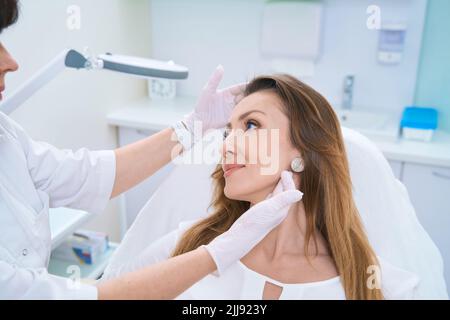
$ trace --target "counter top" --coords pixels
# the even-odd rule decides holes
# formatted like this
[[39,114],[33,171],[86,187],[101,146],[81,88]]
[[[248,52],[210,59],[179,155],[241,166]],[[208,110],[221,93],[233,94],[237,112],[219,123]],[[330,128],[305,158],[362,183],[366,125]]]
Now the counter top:
[[[179,97],[173,100],[152,100],[145,98],[131,103],[113,112],[107,116],[108,123],[115,126],[131,128],[142,130],[158,131],[168,127],[180,119],[186,114],[193,110],[196,102],[196,97]],[[381,150],[388,160],[410,162],[427,165],[446,167],[450,167],[450,133],[437,131],[434,136],[432,142],[427,142],[413,141],[400,138],[395,141],[368,136]]]
[[427,165],[431,165],[445,167],[450,167],[450,133],[439,131],[437,131],[433,137],[433,140],[429,142],[414,141],[400,138],[396,141],[385,141],[378,139],[371,139],[382,151],[385,156],[390,160],[410,162]]
[[192,97],[181,97],[173,100],[151,100],[147,98],[129,104],[107,116],[108,123],[115,126],[133,128],[141,130],[147,130],[158,131],[166,128],[178,121],[182,119],[182,117],[192,111],[196,102],[196,98]]
[[76,210],[68,208],[58,208],[54,209],[49,209],[49,216],[51,235],[52,246],[52,250],[59,246],[64,240],[93,217],[93,214],[84,211]]

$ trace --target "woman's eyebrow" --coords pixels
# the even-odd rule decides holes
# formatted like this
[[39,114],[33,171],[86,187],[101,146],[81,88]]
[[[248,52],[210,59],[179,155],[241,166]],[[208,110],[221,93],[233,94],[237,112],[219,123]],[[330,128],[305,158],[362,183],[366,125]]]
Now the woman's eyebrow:
[[[240,115],[238,119],[239,121],[245,118],[252,113],[260,113],[266,115],[266,113],[260,110],[251,110],[249,111],[248,111]],[[226,126],[227,128],[231,128],[231,124],[229,121]]]

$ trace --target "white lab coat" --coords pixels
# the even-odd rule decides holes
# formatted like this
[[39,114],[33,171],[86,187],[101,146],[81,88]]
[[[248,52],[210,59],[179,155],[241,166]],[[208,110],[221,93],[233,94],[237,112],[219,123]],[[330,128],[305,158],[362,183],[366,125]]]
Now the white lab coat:
[[91,152],[85,149],[74,152],[67,150],[59,150],[48,144],[32,140],[19,125],[0,112],[0,299],[97,299],[97,290],[94,286],[81,284],[78,288],[65,279],[48,274],[47,270],[51,249],[51,238],[49,226],[49,207],[68,207],[98,213],[104,209],[111,195],[115,177],[115,157],[113,151],[99,151]]

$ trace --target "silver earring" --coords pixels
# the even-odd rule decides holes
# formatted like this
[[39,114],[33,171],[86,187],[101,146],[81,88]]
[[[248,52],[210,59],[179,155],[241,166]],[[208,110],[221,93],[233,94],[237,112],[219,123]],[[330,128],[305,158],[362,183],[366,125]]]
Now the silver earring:
[[293,171],[298,173],[303,171],[304,170],[304,166],[303,161],[300,157],[296,157],[298,158],[294,158],[291,163],[291,167],[292,171]]

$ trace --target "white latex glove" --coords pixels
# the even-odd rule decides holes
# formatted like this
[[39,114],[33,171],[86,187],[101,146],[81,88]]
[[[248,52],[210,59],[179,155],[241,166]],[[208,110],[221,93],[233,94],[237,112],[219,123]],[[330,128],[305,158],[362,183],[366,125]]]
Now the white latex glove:
[[203,88],[196,106],[193,112],[185,116],[184,121],[189,131],[194,135],[194,124],[197,120],[202,123],[202,136],[208,129],[219,129],[224,127],[229,120],[232,111],[234,107],[243,97],[243,92],[246,85],[245,83],[232,86],[218,91],[218,87],[223,77],[224,69],[220,64],[211,76],[209,80]]
[[303,193],[296,189],[292,176],[292,172],[283,171],[279,182],[273,192],[263,201],[253,206],[238,219],[235,222],[228,231],[217,237],[207,245],[204,246],[209,252],[216,264],[218,274],[222,274],[229,266],[243,257],[273,229],[277,226],[285,219],[292,204],[301,200]]

